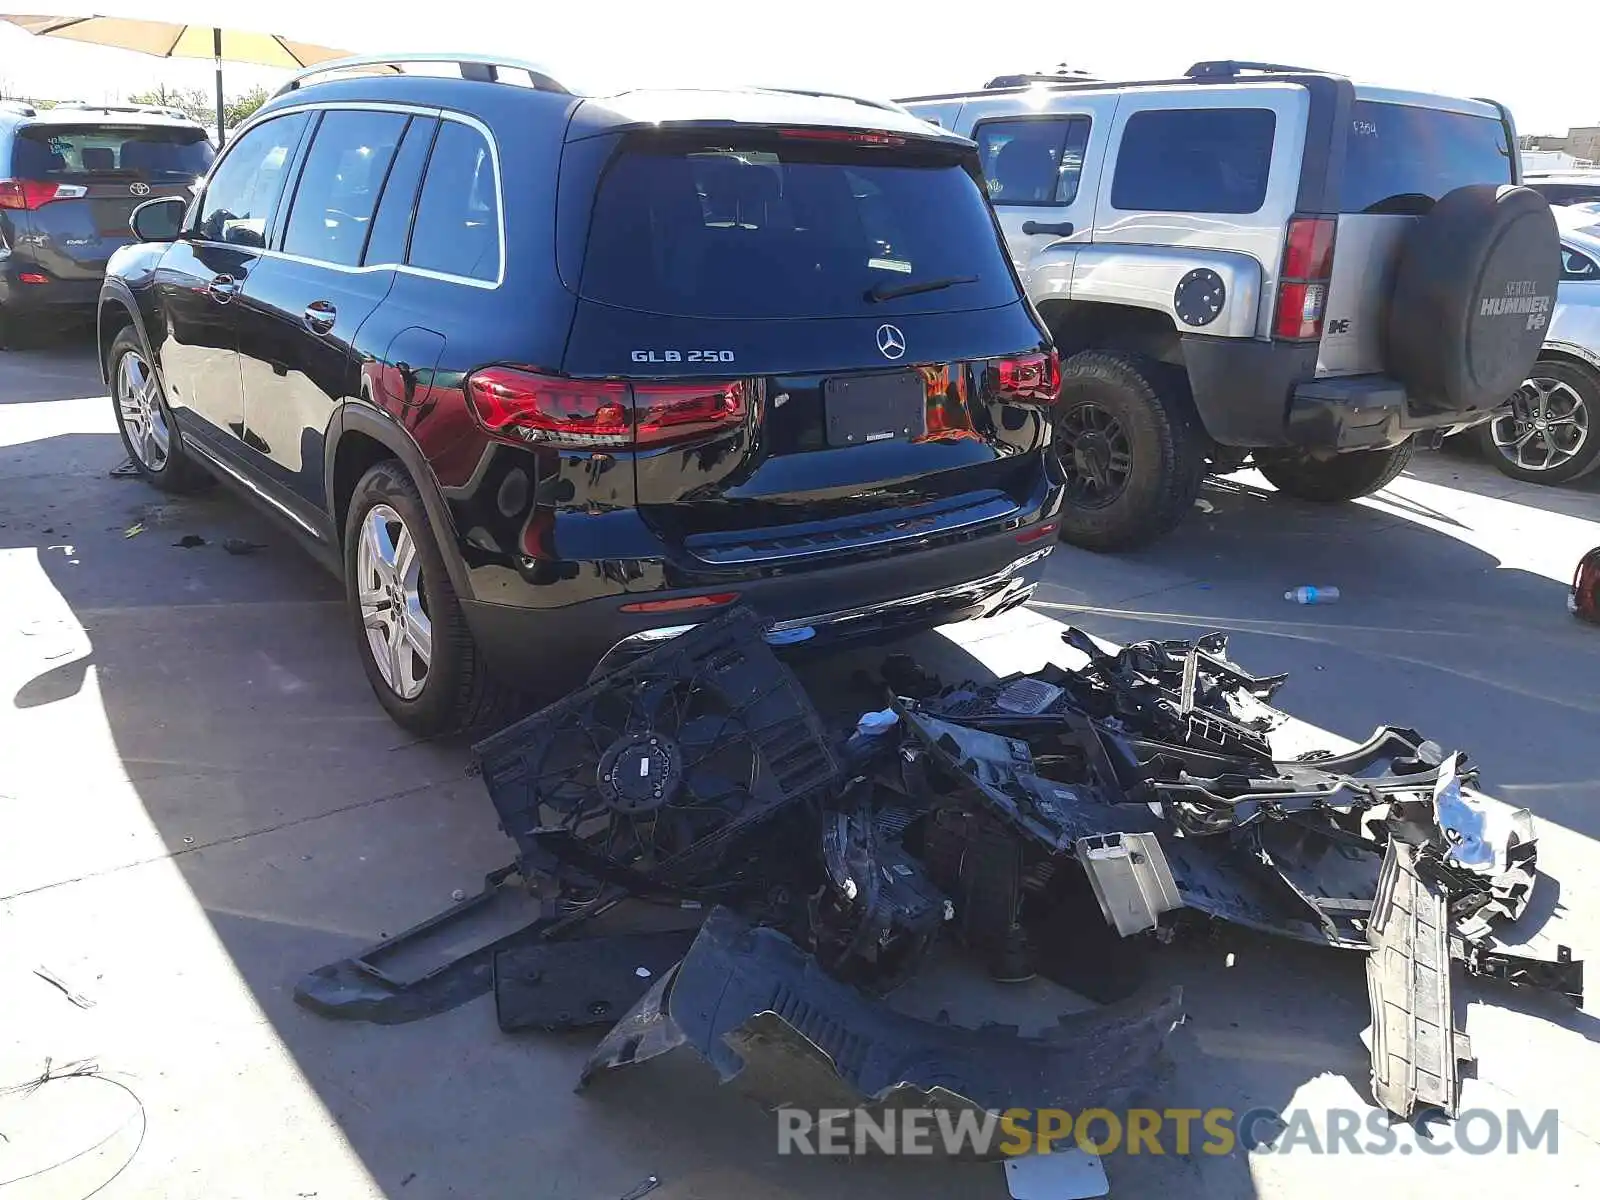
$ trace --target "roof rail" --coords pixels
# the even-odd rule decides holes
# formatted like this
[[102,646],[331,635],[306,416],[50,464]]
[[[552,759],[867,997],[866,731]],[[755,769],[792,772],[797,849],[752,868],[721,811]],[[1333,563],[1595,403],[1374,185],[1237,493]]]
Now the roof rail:
[[1233,60],[1216,60],[1196,62],[1185,73],[1185,77],[1191,79],[1214,78],[1232,78],[1246,72],[1278,74],[1325,74],[1317,69],[1274,63]]
[[0,99],[0,110],[8,111],[26,117],[33,117],[37,115],[37,109],[31,104],[21,100],[5,99]]
[[827,98],[844,100],[881,110],[910,115],[903,106],[891,100],[878,99],[840,92],[786,87],[758,86],[758,91],[817,98]]
[[442,52],[438,53],[407,53],[387,55],[364,55],[332,60],[309,67],[294,75],[274,93],[274,98],[304,87],[313,77],[350,72],[383,72],[403,75],[405,66],[418,64],[453,65],[458,68],[461,78],[483,82],[498,82],[501,70],[526,74],[532,87],[538,90],[571,95],[571,90],[562,84],[538,64],[505,57]]
[[54,108],[58,110],[85,111],[112,113],[142,113],[165,116],[177,119],[194,120],[191,114],[174,106],[151,104],[100,104],[78,101],[60,102]]

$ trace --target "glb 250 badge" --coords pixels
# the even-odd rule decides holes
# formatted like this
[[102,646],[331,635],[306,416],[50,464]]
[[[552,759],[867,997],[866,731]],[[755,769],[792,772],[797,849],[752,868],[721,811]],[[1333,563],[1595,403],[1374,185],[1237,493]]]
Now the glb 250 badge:
[[669,349],[665,350],[633,350],[630,357],[634,363],[734,363],[736,354],[730,350],[678,350]]

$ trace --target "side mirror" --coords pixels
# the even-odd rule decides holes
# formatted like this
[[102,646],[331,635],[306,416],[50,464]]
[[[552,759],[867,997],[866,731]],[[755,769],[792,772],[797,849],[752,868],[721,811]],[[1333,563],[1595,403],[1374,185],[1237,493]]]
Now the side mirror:
[[137,206],[131,215],[130,224],[133,233],[141,242],[170,242],[178,240],[188,202],[180,197],[164,197],[146,201]]

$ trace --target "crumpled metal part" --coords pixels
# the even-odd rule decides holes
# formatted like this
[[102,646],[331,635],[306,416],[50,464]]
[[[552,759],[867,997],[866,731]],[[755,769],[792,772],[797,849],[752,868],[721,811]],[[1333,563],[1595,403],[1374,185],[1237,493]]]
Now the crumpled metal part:
[[1493,872],[1500,857],[1487,839],[1487,817],[1481,805],[1469,801],[1464,795],[1461,781],[1458,774],[1459,754],[1450,754],[1441,765],[1433,791],[1434,820],[1446,843],[1445,859],[1454,865],[1483,874]]
[[729,908],[714,909],[684,960],[611,1030],[585,1065],[580,1081],[585,1086],[601,1074],[687,1047],[714,1066],[720,1077],[768,1106],[877,1108],[907,1106],[998,1111],[1018,1106],[1067,1108],[1120,1107],[1156,1073],[1164,1041],[1182,1018],[1179,989],[1060,1018],[1058,1025],[1040,1037],[1022,1037],[1011,1027],[964,1028],[930,1023],[893,1011],[825,973],[815,959],[777,930],[752,926]]

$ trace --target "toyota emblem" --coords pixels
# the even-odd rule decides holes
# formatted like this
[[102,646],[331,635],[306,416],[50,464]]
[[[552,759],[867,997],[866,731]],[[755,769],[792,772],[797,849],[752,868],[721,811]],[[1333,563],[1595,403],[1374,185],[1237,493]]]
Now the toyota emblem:
[[899,328],[891,324],[884,324],[879,326],[876,332],[876,344],[880,352],[887,360],[898,360],[904,355],[906,347],[904,336]]
[[148,184],[141,181],[131,183],[129,189],[132,194],[136,196],[147,196],[151,190]]

